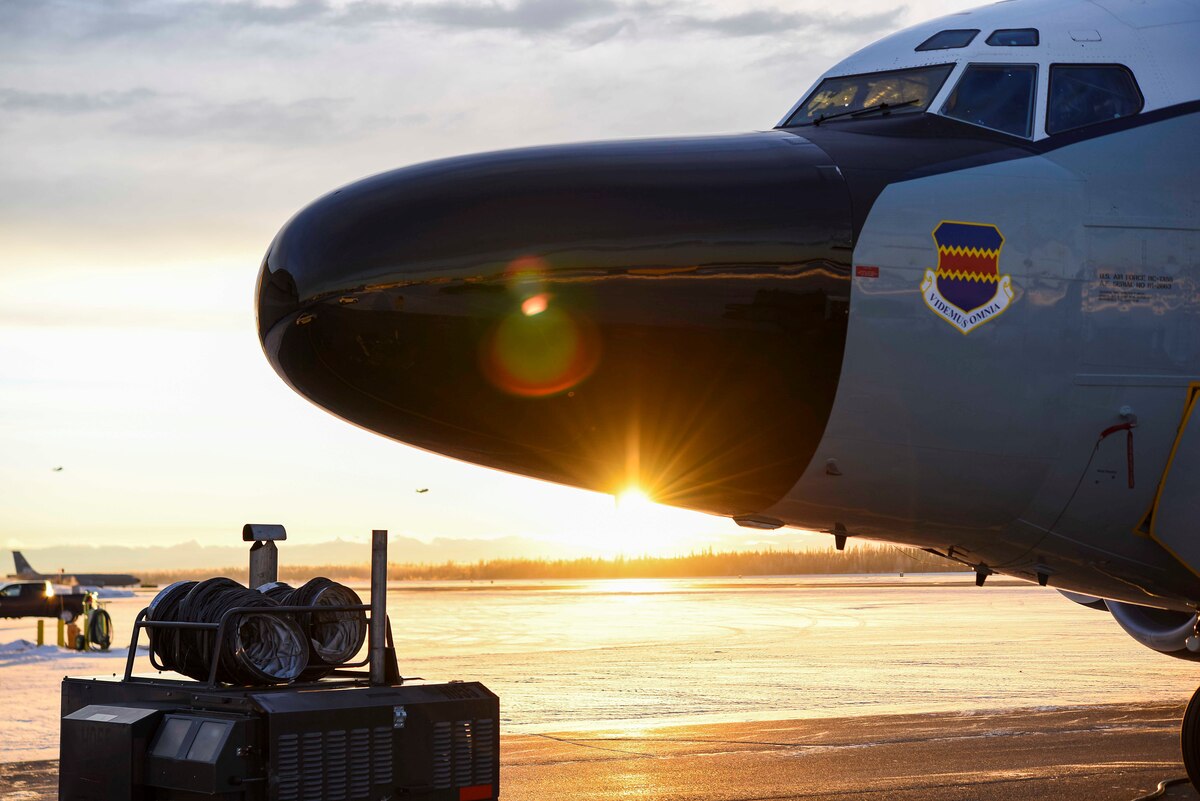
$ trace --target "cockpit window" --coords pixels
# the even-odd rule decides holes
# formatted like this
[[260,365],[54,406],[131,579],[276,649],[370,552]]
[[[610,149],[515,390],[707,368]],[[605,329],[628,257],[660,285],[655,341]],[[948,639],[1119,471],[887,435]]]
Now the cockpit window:
[[1119,65],[1051,65],[1046,126],[1046,133],[1052,134],[1139,113],[1143,105],[1143,99],[1134,77],[1126,67]]
[[941,114],[972,124],[1027,138],[1031,137],[1037,69],[1036,65],[1012,65],[972,64],[967,67],[954,90],[941,109]]
[[951,29],[941,31],[928,38],[914,49],[919,52],[925,51],[963,48],[970,44],[980,31],[976,29]]
[[1022,29],[1000,29],[993,32],[986,40],[986,44],[990,46],[1017,47],[1032,47],[1040,45],[1039,30],[1031,28]]
[[829,78],[822,81],[786,122],[785,126],[819,123],[838,117],[849,119],[861,116],[923,111],[938,92],[953,68],[952,64]]

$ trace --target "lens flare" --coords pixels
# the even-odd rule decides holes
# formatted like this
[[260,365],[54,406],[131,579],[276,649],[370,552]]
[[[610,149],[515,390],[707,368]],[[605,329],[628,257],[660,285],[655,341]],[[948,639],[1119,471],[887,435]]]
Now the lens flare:
[[524,300],[521,305],[521,310],[524,315],[528,317],[535,316],[547,310],[549,302],[549,296],[545,293],[540,293]]
[[520,309],[502,319],[485,340],[481,357],[483,373],[494,386],[511,394],[527,397],[544,397],[572,389],[594,371],[599,358],[599,339],[593,327],[585,321],[574,318],[558,306],[550,307],[546,298],[539,303],[526,305],[537,296],[522,303]]
[[545,278],[551,266],[542,258],[535,256],[523,256],[509,262],[504,269],[504,283],[509,292],[516,298],[521,300],[534,298],[540,294],[544,294]]
[[548,263],[540,257],[530,255],[520,257],[509,262],[504,271],[506,281],[511,288],[540,280],[549,268]]

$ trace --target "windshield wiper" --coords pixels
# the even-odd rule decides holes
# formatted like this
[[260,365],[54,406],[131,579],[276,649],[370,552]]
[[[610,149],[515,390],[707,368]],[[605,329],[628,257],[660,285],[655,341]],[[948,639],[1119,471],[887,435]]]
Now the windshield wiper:
[[864,107],[860,109],[849,110],[829,115],[821,115],[813,121],[812,125],[817,126],[823,122],[842,117],[856,117],[876,112],[887,113],[894,109],[917,104],[921,102],[918,98],[891,104],[884,102]]

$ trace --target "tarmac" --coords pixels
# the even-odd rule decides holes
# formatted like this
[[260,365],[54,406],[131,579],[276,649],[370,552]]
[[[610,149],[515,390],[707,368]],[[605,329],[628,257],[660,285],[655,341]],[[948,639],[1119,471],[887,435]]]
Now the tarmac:
[[[1160,780],[1184,775],[1177,742],[1181,705],[1108,705],[995,713],[907,715],[696,725],[549,734],[515,734],[502,737],[501,798],[513,801],[623,801],[757,801],[883,799],[890,801],[1007,801],[1011,799],[1056,799],[1086,801],[1132,801],[1153,791]],[[0,800],[39,801],[57,798],[57,761],[0,764]],[[1169,788],[1162,797],[1174,801],[1200,798],[1190,785]]]

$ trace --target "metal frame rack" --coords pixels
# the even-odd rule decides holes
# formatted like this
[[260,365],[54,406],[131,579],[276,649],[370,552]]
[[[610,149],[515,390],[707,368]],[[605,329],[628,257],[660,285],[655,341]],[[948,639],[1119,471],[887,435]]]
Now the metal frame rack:
[[[372,534],[372,561],[371,604],[321,605],[320,613],[366,612],[368,617],[368,656],[360,661],[342,665],[326,675],[368,681],[373,685],[400,684],[405,680],[399,674],[392,637],[390,621],[386,614],[387,530],[374,530]],[[123,680],[148,682],[163,681],[193,682],[188,679],[171,679],[136,677],[133,672],[141,630],[146,629],[214,630],[216,634],[210,659],[209,677],[204,687],[213,688],[221,686],[217,679],[221,643],[225,642],[230,622],[245,614],[283,615],[314,612],[309,606],[243,607],[226,610],[217,623],[178,621],[156,621],[149,618],[150,608],[143,608],[135,619]],[[251,581],[259,586],[277,580],[277,559],[273,541],[285,539],[281,526],[267,526],[248,524],[243,528],[243,540],[256,542],[251,551]],[[161,673],[170,671],[159,662],[152,647],[149,652],[150,665]],[[365,675],[354,668],[370,667],[370,671]],[[271,545],[269,549],[260,549],[264,543]]]

